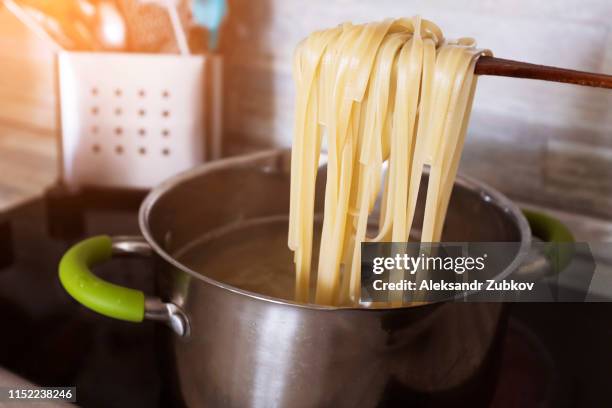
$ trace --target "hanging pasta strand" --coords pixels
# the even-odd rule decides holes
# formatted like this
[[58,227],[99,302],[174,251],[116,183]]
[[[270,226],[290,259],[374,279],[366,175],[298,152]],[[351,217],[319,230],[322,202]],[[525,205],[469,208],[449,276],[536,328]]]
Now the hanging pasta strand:
[[352,302],[357,301],[360,270],[360,243],[365,241],[368,223],[368,218],[374,203],[373,197],[378,195],[379,186],[376,182],[380,177],[380,171],[383,158],[383,138],[389,106],[389,96],[391,85],[391,73],[397,54],[408,37],[404,34],[392,34],[381,46],[372,75],[369,92],[370,98],[366,111],[366,117],[363,136],[364,140],[359,167],[361,176],[358,185],[358,202],[355,211],[355,239],[351,249],[352,261],[345,269],[350,277],[349,293],[344,294],[343,299],[349,298]]
[[[298,88],[296,104],[298,108],[294,134],[297,149],[292,150],[292,156],[289,229],[288,246],[295,251],[296,277],[296,285],[295,296],[296,300],[304,302],[309,300],[313,232],[316,173],[318,168],[321,142],[321,136],[318,124],[318,93],[320,88],[319,83],[319,65],[323,54],[329,42],[340,34],[340,29],[315,33],[304,42],[298,50],[294,66],[294,74]],[[293,154],[296,151],[301,151],[299,155]]]
[[[440,29],[430,21],[414,17],[357,25],[347,23],[332,29],[314,33],[299,45],[296,51],[293,70],[297,93],[291,172],[290,212],[288,246],[293,251],[296,268],[296,301],[333,305],[353,305],[359,303],[361,274],[361,243],[371,241],[378,242],[388,240],[405,244],[410,239],[423,170],[429,166],[429,178],[421,236],[421,242],[440,241],[445,217],[460,159],[476,84],[474,69],[477,58],[488,51],[477,50],[472,39],[446,42]],[[327,148],[327,166],[322,229],[314,297],[310,292],[312,270],[315,185],[322,142]],[[373,217],[377,217],[378,230],[369,238]],[[404,276],[398,271],[392,273],[391,279],[400,279]],[[401,305],[401,298],[392,298],[391,306]],[[380,214],[373,214],[377,201]]]

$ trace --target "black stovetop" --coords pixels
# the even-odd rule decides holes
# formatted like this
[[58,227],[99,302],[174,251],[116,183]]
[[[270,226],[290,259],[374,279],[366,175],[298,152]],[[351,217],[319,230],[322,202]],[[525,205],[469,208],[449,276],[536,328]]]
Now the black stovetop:
[[[65,294],[57,278],[57,265],[64,251],[81,238],[99,234],[138,234],[137,207],[145,192],[92,192],[79,196],[69,196],[60,188],[55,188],[43,199],[37,200],[0,216],[0,303],[5,323],[0,342],[0,365],[35,383],[47,386],[77,386],[78,405],[86,407],[166,407],[175,403],[165,384],[172,382],[158,364],[159,346],[155,332],[161,328],[150,322],[136,324],[118,321],[99,316],[80,306]],[[589,407],[612,406],[612,323],[612,303],[564,304],[522,304],[510,305],[510,324],[506,335],[499,378],[492,407]],[[100,267],[97,272],[106,279],[151,293],[153,289],[151,268],[145,261],[122,259]]]

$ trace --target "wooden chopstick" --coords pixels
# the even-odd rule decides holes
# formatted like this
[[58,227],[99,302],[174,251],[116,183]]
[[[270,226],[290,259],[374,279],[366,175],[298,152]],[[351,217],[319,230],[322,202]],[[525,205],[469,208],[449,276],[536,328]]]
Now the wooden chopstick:
[[475,71],[475,75],[483,75],[500,76],[541,80],[575,84],[585,86],[604,88],[612,89],[612,75],[592,73],[522,62],[486,56],[482,56],[477,60]]

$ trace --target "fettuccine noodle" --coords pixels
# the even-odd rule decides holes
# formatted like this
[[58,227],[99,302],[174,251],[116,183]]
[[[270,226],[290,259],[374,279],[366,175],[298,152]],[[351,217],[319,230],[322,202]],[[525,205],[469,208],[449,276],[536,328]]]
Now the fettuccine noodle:
[[[413,222],[423,167],[429,165],[430,171],[421,242],[439,242],[462,150],[476,83],[474,71],[477,58],[488,51],[476,49],[472,38],[446,42],[440,29],[430,21],[414,17],[359,25],[345,24],[338,27],[313,33],[298,46],[295,56],[293,70],[297,91],[291,169],[291,191],[288,245],[294,253],[296,272],[296,301],[332,305],[358,304],[360,293],[361,242],[369,241],[407,242]],[[315,184],[322,144],[325,138],[328,158],[323,221],[315,294],[311,294]],[[368,222],[377,199],[382,194],[378,233],[367,237]],[[381,178],[385,161],[388,165],[387,177]]]

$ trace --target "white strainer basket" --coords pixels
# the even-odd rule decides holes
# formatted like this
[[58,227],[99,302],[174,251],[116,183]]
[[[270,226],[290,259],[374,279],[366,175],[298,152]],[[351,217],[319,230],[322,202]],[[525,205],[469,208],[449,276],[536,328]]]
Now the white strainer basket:
[[[111,53],[61,52],[58,55],[58,65],[62,160],[61,169],[63,181],[69,189],[76,190],[84,186],[131,188],[147,189],[177,173],[203,162],[207,154],[207,145],[219,150],[219,140],[211,141],[211,131],[218,134],[213,137],[218,138],[219,124],[206,123],[206,118],[219,122],[218,113],[213,117],[205,110],[207,91],[219,97],[221,93],[206,85],[206,79],[215,84],[221,83],[218,57]],[[213,70],[217,73],[215,79],[210,75]],[[215,155],[219,152],[208,152],[208,156]],[[221,104],[218,99],[213,105]]]

